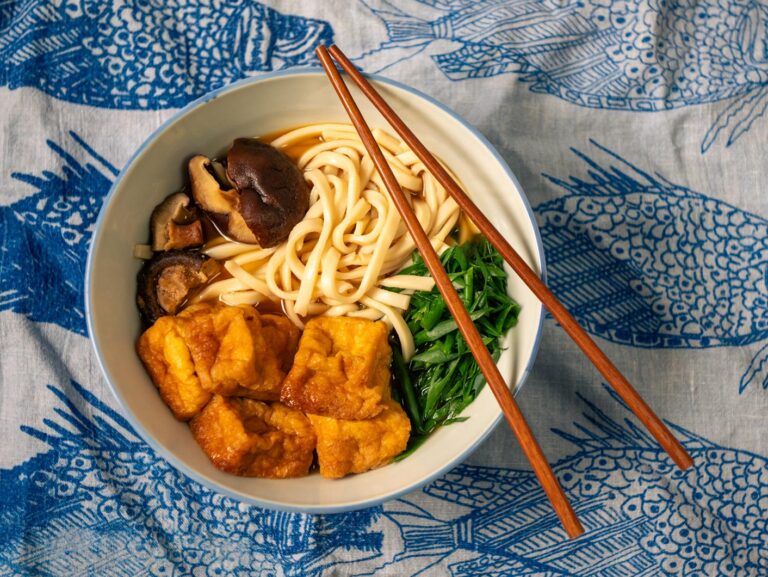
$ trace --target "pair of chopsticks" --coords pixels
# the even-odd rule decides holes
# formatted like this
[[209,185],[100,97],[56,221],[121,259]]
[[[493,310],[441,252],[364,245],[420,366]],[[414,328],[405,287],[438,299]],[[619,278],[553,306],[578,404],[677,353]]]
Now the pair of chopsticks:
[[331,59],[333,57],[433,175],[445,188],[464,212],[497,250],[520,278],[549,311],[597,368],[603,376],[679,467],[684,470],[692,465],[693,460],[678,441],[632,386],[530,267],[498,231],[352,63],[335,45],[328,49],[321,45],[316,52],[331,82],[377,169],[445,301],[505,416],[569,537],[578,537],[584,530],[547,461],[539,445],[449,278],[427,236],[410,206],[342,77]]

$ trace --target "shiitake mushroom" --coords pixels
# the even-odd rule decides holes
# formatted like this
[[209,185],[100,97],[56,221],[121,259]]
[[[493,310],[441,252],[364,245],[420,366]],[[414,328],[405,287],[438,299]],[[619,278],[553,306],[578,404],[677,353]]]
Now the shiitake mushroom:
[[309,207],[309,189],[301,173],[287,156],[275,148],[252,138],[237,138],[227,154],[227,177],[235,188],[224,188],[214,176],[210,159],[201,155],[193,157],[188,164],[193,198],[225,235],[241,242],[258,244],[263,247],[272,247],[285,240],[294,226],[303,218]]
[[218,263],[199,252],[184,250],[158,252],[142,266],[137,277],[137,305],[144,325],[149,326],[162,316],[176,314],[187,300],[191,292],[205,284],[220,271]]
[[153,251],[178,250],[202,245],[205,241],[202,223],[200,219],[201,215],[198,209],[190,204],[190,198],[181,191],[170,195],[154,209],[150,218],[151,246]]
[[258,244],[263,247],[275,246],[286,239],[292,229],[304,216],[309,207],[309,189],[301,173],[288,157],[275,148],[252,138],[237,138],[227,154],[226,179],[208,157],[196,155],[188,163],[191,194],[197,206],[190,203],[190,198],[182,192],[172,194],[154,209],[150,220],[152,257],[145,262],[138,274],[137,303],[144,325],[149,326],[162,316],[176,314],[194,290],[205,284],[220,271],[218,263],[199,252],[188,249],[202,245],[206,241],[200,208],[221,232],[237,241]]

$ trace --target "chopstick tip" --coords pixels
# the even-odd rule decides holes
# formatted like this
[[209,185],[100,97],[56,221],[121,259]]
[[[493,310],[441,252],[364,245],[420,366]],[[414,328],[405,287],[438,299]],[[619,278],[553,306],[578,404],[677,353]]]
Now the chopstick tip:
[[677,463],[680,470],[684,471],[690,468],[694,465],[694,461],[692,457],[686,452],[681,456]]
[[572,526],[566,527],[566,533],[571,540],[576,539],[584,534],[585,530],[581,524],[577,521],[576,525]]

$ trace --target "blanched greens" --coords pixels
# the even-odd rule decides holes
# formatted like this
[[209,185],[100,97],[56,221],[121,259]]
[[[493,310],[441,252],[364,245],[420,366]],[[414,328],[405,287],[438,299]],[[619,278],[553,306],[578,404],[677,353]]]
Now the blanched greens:
[[[431,292],[416,291],[413,295],[405,319],[414,337],[417,352],[407,367],[398,346],[393,347],[394,355],[393,371],[399,394],[400,401],[411,419],[412,433],[409,446],[412,450],[439,426],[463,420],[459,415],[480,393],[485,381],[467,345],[438,290],[434,288]],[[503,268],[503,259],[485,238],[479,238],[464,244],[451,247],[441,255],[441,261],[490,352],[496,361],[501,353],[501,337],[517,323],[520,307],[506,292],[507,275]],[[421,257],[417,254],[412,265],[402,270],[400,274],[428,276],[429,272]]]

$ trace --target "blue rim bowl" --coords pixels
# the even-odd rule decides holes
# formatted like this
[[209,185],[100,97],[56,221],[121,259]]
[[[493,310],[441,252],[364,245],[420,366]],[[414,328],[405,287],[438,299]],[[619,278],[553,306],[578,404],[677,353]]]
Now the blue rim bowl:
[[[355,483],[321,480],[317,474],[306,478],[308,485],[292,485],[284,480],[286,493],[309,493],[311,497],[287,496],[270,484],[273,480],[247,479],[219,473],[188,443],[192,436],[183,432],[186,427],[174,420],[153,389],[148,377],[137,374],[138,357],[128,358],[138,332],[138,315],[133,304],[133,280],[139,265],[131,261],[132,244],[146,241],[146,223],[154,205],[175,189],[161,181],[165,178],[154,157],[168,141],[181,149],[189,138],[191,149],[174,152],[180,170],[166,168],[174,182],[180,182],[183,154],[201,148],[201,135],[226,130],[200,112],[221,99],[246,97],[238,92],[252,90],[265,83],[306,83],[308,90],[294,91],[309,95],[324,93],[318,82],[324,82],[324,73],[318,69],[299,69],[265,74],[219,88],[193,101],[157,128],[133,155],[112,185],[97,219],[88,256],[85,284],[85,300],[88,332],[102,372],[129,422],[144,440],[172,466],[213,491],[266,508],[311,513],[335,513],[377,505],[421,487],[455,467],[483,442],[502,418],[499,409],[487,404],[480,417],[471,416],[482,420],[482,428],[471,435],[454,435],[445,443],[465,442],[463,446],[410,477],[406,474],[425,459],[411,457],[393,465],[346,479],[372,477],[363,481],[366,485],[378,484],[383,488],[371,494],[357,492]],[[412,128],[447,162],[446,154],[438,153],[440,134],[435,134],[433,144],[426,138],[446,124],[466,133],[461,142],[474,138],[484,154],[508,180],[507,184],[517,191],[517,196],[504,193],[501,203],[510,206],[511,218],[521,218],[517,228],[524,228],[522,252],[545,278],[544,252],[534,214],[517,179],[497,151],[480,132],[439,101],[407,85],[375,75],[368,76]],[[537,354],[542,331],[543,309],[525,296],[527,289],[511,279],[510,289],[518,301],[529,299],[520,316],[526,315],[526,359],[518,360],[514,391],[517,395],[529,374]],[[300,95],[296,100],[297,116],[282,125],[281,129],[298,124],[302,114],[312,115],[310,99]],[[138,179],[136,171],[145,169],[157,175],[136,192],[127,189],[126,181]],[[219,133],[205,153],[214,154],[240,133],[230,131],[228,136]],[[436,119],[424,133],[418,130],[419,113]],[[374,116],[361,95],[357,99],[367,118]],[[123,253],[108,245],[111,240],[125,244]],[[204,125],[195,131],[196,114]],[[498,219],[495,205],[487,213]],[[518,233],[514,227],[507,230],[512,238]],[[388,475],[380,472],[399,466]],[[426,444],[414,454],[429,450]],[[264,102],[276,99],[271,92]],[[133,195],[132,203],[126,200],[124,195]],[[443,430],[464,426],[461,422]],[[440,444],[431,450],[440,454]],[[131,223],[143,219],[140,226]],[[138,388],[143,396],[136,399]],[[228,113],[219,111],[221,119]]]

